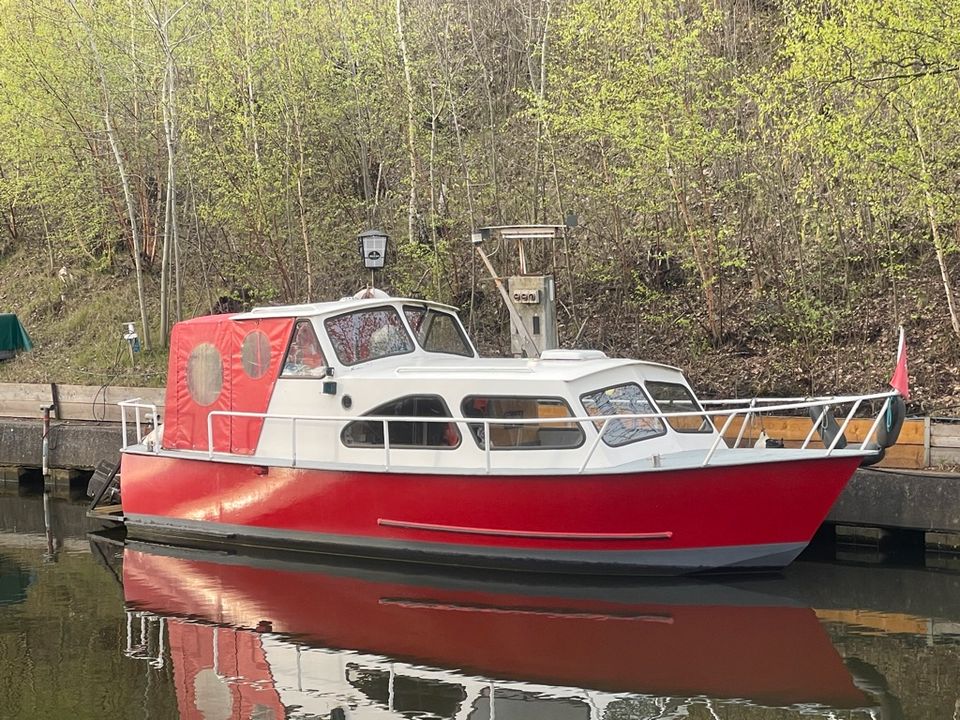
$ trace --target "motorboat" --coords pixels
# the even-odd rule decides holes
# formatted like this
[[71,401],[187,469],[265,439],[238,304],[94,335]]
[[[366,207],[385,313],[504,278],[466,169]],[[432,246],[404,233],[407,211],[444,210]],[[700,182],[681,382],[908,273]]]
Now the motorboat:
[[309,717],[369,718],[432,717],[450,719],[553,717],[599,720],[626,714],[636,718],[695,717],[708,706],[728,717],[749,707],[783,708],[783,717],[871,717],[876,701],[837,651],[814,609],[787,598],[696,579],[626,579],[593,585],[510,573],[410,571],[393,563],[301,563],[274,553],[235,554],[133,542],[122,549],[122,578],[127,617],[126,654],[160,668],[172,664],[180,717],[280,718]]
[[[123,520],[132,537],[236,545],[254,545],[452,565],[601,574],[673,574],[782,568],[803,551],[856,468],[894,442],[904,403],[896,390],[866,395],[753,401],[714,407],[700,402],[680,369],[653,362],[609,357],[597,350],[555,349],[534,358],[481,358],[452,306],[419,299],[390,297],[379,291],[333,302],[255,309],[245,313],[205,316],[177,323],[172,330],[164,418],[155,406],[135,400],[122,401],[124,442],[119,469],[121,505],[111,517]],[[761,412],[810,413],[810,432],[801,447],[787,448],[740,441],[747,422]],[[844,433],[856,413],[880,406],[862,442],[848,443]]]

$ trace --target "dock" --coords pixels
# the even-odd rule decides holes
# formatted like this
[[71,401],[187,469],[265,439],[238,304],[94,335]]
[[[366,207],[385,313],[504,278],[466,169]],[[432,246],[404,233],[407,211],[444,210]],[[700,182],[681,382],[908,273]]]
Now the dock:
[[[130,387],[16,383],[0,385],[0,486],[42,486],[57,495],[68,495],[70,491],[86,487],[86,483],[98,463],[105,459],[117,460],[123,442],[118,401],[137,397],[158,407],[158,413],[162,413],[165,394],[163,389]],[[48,475],[42,474],[44,438],[46,433]],[[46,432],[43,418],[45,408],[49,413],[49,426]]]

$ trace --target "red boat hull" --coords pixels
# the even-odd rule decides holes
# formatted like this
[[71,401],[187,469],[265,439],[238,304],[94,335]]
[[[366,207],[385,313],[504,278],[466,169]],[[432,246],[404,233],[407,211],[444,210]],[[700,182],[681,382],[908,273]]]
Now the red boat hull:
[[126,452],[122,464],[123,513],[133,537],[180,536],[271,546],[308,545],[314,549],[360,556],[397,557],[411,560],[505,568],[520,567],[562,571],[686,573],[720,569],[775,568],[788,564],[806,546],[858,464],[859,457],[823,457],[806,460],[623,474],[544,475],[510,476],[387,473],[272,467]]

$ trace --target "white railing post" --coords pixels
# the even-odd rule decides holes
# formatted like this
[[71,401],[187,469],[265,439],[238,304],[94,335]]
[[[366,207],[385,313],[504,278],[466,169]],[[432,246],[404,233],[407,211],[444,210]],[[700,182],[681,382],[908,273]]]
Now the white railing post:
[[488,420],[483,420],[484,447],[485,455],[485,462],[486,474],[490,474],[491,470],[491,454],[490,456],[491,449],[490,428],[490,424]]
[[[578,474],[582,474],[592,458],[608,426],[608,424],[615,416],[608,416],[603,422],[597,437],[590,448],[586,457],[578,470]],[[592,422],[589,420],[585,421],[581,420],[580,422],[582,428],[584,422]]]
[[134,407],[135,411],[135,417],[136,429],[137,443],[140,443],[142,440],[141,421],[140,408],[141,407],[139,403]]
[[806,449],[811,441],[814,434],[820,426],[830,406],[824,403],[823,408],[807,435],[800,449]]
[[711,446],[702,464],[703,467],[707,466],[718,447],[735,416],[739,413],[735,409],[728,417],[722,428],[719,432],[717,437]]
[[888,397],[882,406],[880,411],[874,420],[868,432],[864,438],[860,446],[859,450],[865,450],[871,438],[877,431],[880,423],[887,411],[892,399]]
[[293,467],[296,467],[297,463],[297,418],[292,416],[291,421],[291,462]]
[[739,448],[747,426],[751,421],[753,408],[756,406],[756,398],[753,398],[750,402],[747,412],[742,422],[738,435],[734,444],[734,448]]
[[384,463],[385,471],[390,471],[390,452],[389,429],[389,422],[386,420],[381,420],[382,426],[384,445]]
[[831,455],[845,432],[854,414],[855,414],[862,402],[862,399],[858,399],[853,405],[846,417],[842,425],[828,448],[827,455]]
[[122,402],[117,404],[119,405],[121,410],[121,421],[122,441],[121,448],[126,448],[128,444],[127,414],[127,405]]
[[211,411],[207,416],[208,451],[208,458],[212,459],[214,454],[213,433],[213,424],[212,419],[217,411]]

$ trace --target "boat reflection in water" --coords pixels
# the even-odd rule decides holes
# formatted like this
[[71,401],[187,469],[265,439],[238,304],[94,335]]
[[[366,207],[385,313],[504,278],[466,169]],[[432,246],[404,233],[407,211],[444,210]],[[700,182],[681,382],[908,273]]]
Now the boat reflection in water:
[[696,717],[723,717],[725,705],[792,708],[799,717],[828,717],[837,709],[854,710],[847,716],[870,716],[875,699],[860,689],[811,608],[740,588],[693,581],[651,584],[560,585],[555,578],[531,585],[509,576],[428,576],[370,567],[319,565],[260,557],[244,557],[128,543],[123,554],[123,586],[128,607],[129,655],[146,657],[156,666],[172,661],[181,718],[265,720],[269,718],[439,718],[481,720],[519,718],[573,720],[682,717],[700,704]]

